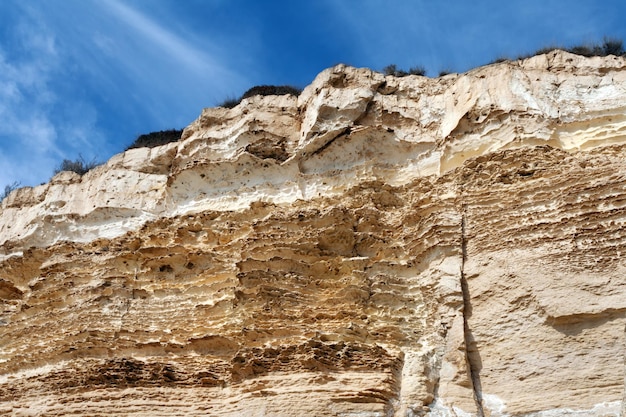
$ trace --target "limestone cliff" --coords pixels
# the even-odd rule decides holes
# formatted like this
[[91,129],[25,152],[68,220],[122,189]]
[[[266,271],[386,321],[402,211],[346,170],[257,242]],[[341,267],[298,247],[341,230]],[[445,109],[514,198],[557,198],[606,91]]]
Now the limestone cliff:
[[435,79],[416,76],[397,78],[341,65],[324,71],[298,96],[251,96],[233,109],[207,108],[184,132],[181,142],[127,151],[81,177],[64,171],[42,186],[17,190],[1,203],[0,218],[0,413],[7,415],[392,416],[620,416],[624,391],[624,330],[626,318],[626,59],[611,57],[586,58],[558,51],[521,61],[500,63]]

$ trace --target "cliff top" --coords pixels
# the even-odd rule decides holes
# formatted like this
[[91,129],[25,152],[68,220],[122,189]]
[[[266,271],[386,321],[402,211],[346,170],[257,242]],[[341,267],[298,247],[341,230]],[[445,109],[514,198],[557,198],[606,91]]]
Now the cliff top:
[[462,165],[466,160],[499,150],[542,145],[573,152],[624,142],[626,58],[613,56],[588,58],[556,49],[546,54],[488,65],[460,74],[451,74],[436,78],[417,76],[396,77],[341,65],[323,71],[298,95],[245,97],[235,108],[208,108],[183,131],[181,140],[157,147],[129,149],[83,175],[62,171],[44,185],[17,189],[1,202],[0,215],[0,256],[17,253],[30,246],[48,245],[59,240],[86,241],[99,237],[119,235],[157,217],[172,216],[203,210],[238,210],[258,201],[282,204],[319,195],[338,194],[360,182],[383,178],[391,184],[401,184],[418,177],[439,176]]

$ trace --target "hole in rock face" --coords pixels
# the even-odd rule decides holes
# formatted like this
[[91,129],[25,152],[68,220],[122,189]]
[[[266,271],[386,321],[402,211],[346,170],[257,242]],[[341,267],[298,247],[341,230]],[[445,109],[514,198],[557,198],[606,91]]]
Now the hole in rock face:
[[162,272],[173,272],[173,268],[169,265],[163,265],[159,267],[159,271]]
[[279,162],[285,162],[290,156],[286,148],[286,138],[269,138],[264,138],[250,144],[246,148],[246,152],[256,156],[261,159],[273,159]]
[[4,280],[0,280],[0,300],[17,300],[22,298],[23,292],[20,290],[10,282]]

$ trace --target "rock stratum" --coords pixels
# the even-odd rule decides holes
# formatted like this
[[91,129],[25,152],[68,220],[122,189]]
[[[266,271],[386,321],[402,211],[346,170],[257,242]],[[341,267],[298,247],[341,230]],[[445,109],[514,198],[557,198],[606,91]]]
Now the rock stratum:
[[558,51],[520,61],[500,63],[434,79],[416,76],[397,78],[341,65],[324,71],[298,96],[248,97],[233,109],[209,108],[184,131],[181,141],[160,147],[128,150],[83,176],[63,171],[45,185],[17,190],[2,202],[0,221],[0,415],[289,416],[623,416],[626,289],[626,59],[613,57],[587,58]]

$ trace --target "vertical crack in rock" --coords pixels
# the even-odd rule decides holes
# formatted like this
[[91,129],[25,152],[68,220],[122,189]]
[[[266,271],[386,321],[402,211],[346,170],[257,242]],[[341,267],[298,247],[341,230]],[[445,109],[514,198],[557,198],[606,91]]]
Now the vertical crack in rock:
[[471,304],[471,297],[469,291],[467,280],[465,276],[465,264],[467,257],[466,215],[467,205],[464,203],[462,204],[461,237],[462,261],[460,275],[463,300],[464,305],[463,309],[464,331],[466,358],[472,384],[474,400],[476,404],[478,417],[484,417],[482,401],[482,391],[480,377],[479,373],[480,369],[480,359],[475,348],[469,348],[475,345],[473,336],[467,319],[471,316],[472,309]]
[[[622,343],[622,347],[624,354],[623,358],[624,378],[624,382],[622,398],[622,402],[620,412],[620,417],[626,417],[626,343]],[[624,333],[626,337],[626,328],[625,326]]]

